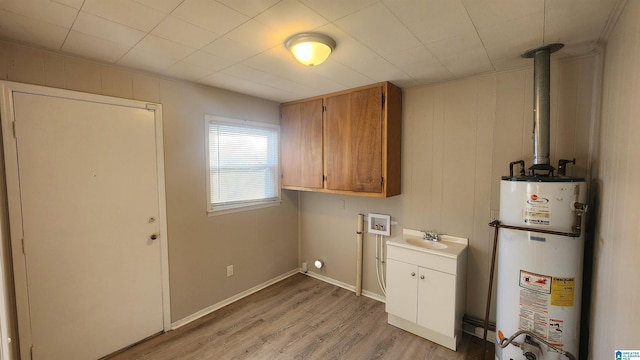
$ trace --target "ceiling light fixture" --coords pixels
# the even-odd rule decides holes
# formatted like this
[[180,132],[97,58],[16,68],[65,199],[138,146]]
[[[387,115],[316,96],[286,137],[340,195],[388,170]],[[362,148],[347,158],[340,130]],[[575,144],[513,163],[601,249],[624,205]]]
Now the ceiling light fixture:
[[319,65],[327,59],[336,46],[336,42],[330,37],[326,35],[317,33],[299,33],[290,37],[285,41],[285,45],[293,54],[296,59],[304,65],[313,66]]

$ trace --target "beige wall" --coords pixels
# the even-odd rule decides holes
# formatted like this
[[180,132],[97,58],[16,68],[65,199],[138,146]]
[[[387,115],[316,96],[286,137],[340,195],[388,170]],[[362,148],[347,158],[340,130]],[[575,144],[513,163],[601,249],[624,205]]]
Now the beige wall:
[[599,158],[597,169],[597,206],[598,227],[596,232],[593,301],[592,306],[590,359],[612,359],[615,350],[640,350],[640,283],[637,278],[640,273],[640,182],[640,60],[640,1],[627,1],[622,14],[608,39],[604,62],[602,116],[599,143]]
[[[532,86],[533,74],[531,68],[476,77],[444,84],[407,89],[403,94],[403,170],[402,195],[387,199],[371,199],[351,196],[305,193],[300,194],[300,222],[301,262],[322,258],[327,265],[319,274],[351,285],[355,284],[355,241],[356,217],[358,213],[376,212],[390,214],[398,224],[392,228],[392,237],[400,237],[403,228],[420,229],[436,229],[441,233],[469,238],[469,247],[466,312],[474,317],[483,318],[487,291],[493,233],[488,225],[492,209],[498,210],[500,177],[508,174],[510,161],[524,159],[528,167],[532,165]],[[569,175],[586,176],[592,118],[592,96],[595,56],[552,63],[551,156],[555,166],[559,158],[577,158],[577,166],[569,168]],[[375,236],[366,234],[363,289],[380,294],[375,275]]]
[[[204,115],[211,114],[254,121],[279,123],[279,104],[245,95],[159,77],[154,75],[96,63],[6,42],[0,41],[0,79],[161,103],[163,112],[168,228],[171,306],[171,317],[174,322],[296,268],[298,255],[297,230],[298,197],[296,192],[283,192],[283,202],[280,206],[208,218],[206,213],[207,197],[206,189]],[[226,266],[234,264],[234,277],[226,278]]]

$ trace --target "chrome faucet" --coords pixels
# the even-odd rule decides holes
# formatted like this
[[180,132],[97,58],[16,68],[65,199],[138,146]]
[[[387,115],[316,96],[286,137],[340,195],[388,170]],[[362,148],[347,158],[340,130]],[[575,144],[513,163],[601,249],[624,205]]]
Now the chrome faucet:
[[421,231],[423,234],[423,238],[424,240],[428,240],[436,242],[440,241],[440,238],[438,233],[434,230],[429,230],[431,231]]

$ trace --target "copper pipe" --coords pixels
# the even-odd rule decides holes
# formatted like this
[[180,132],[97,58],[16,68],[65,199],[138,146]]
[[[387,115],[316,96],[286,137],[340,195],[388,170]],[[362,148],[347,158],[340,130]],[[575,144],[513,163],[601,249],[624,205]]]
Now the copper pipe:
[[581,233],[581,228],[579,224],[581,217],[581,213],[577,212],[576,215],[576,224],[573,228],[573,233],[555,231],[528,227],[524,227],[508,225],[501,224],[500,221],[497,220],[490,223],[488,225],[497,228],[495,229],[502,228],[541,233],[547,234],[564,236],[571,237],[580,237]]
[[[499,227],[500,226],[495,226],[494,238],[492,254],[490,274],[488,291],[486,305],[485,317],[484,321],[483,346],[483,359],[487,358],[486,357],[486,348],[487,340],[488,324],[490,312],[490,308],[492,291],[493,279],[495,264],[495,260],[496,256]],[[496,223],[499,225],[500,222],[497,220],[492,223]]]

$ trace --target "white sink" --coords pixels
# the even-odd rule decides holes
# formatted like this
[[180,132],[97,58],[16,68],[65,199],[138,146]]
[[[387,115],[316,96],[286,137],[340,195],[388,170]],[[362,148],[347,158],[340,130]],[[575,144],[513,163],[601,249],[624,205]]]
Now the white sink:
[[388,240],[387,244],[393,244],[404,248],[455,259],[465,250],[468,245],[468,239],[442,234],[440,234],[440,241],[437,242],[423,239],[423,234],[421,231],[408,229],[404,228],[402,239],[393,238]]
[[425,240],[413,238],[409,238],[405,240],[409,244],[424,248],[435,250],[439,250],[448,248],[448,245],[445,244],[441,242],[437,242],[429,240]]

